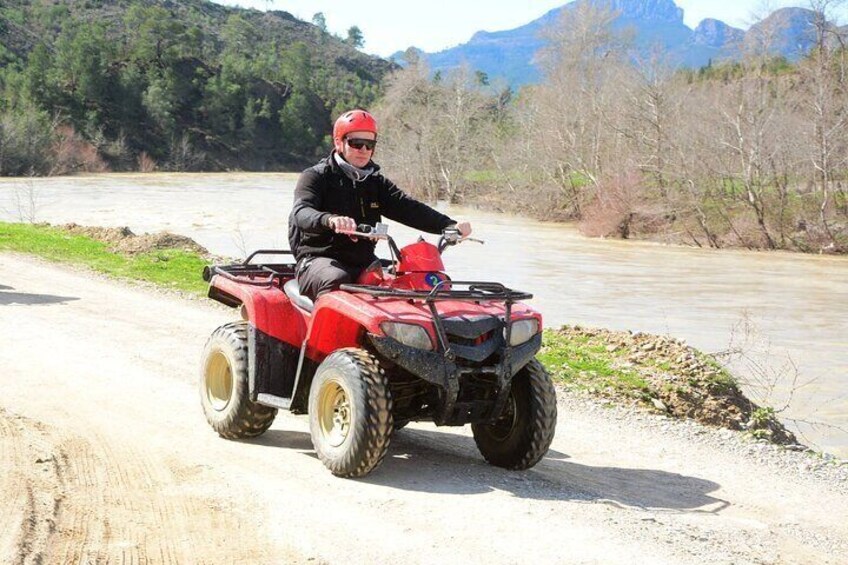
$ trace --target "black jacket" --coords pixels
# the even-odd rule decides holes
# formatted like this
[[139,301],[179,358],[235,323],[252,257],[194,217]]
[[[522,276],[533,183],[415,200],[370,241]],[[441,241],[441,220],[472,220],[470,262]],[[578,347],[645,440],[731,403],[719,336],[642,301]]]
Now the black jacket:
[[297,260],[309,256],[331,257],[351,266],[365,267],[375,259],[374,250],[376,242],[361,238],[355,243],[348,235],[334,233],[328,224],[329,218],[335,215],[349,216],[359,224],[375,225],[383,216],[428,233],[439,233],[445,228],[455,223],[451,218],[408,196],[392,182],[379,173],[379,167],[371,162],[376,171],[363,181],[355,183],[340,169],[332,154],[304,172],[299,177],[294,196],[294,203],[289,220],[289,242]]

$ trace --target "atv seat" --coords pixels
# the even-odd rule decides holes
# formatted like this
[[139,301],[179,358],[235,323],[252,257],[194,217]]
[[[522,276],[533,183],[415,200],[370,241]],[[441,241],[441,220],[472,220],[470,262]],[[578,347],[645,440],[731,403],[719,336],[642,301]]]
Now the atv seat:
[[295,277],[284,284],[284,292],[293,303],[302,309],[312,313],[314,306],[313,301],[309,298],[301,294],[299,290],[299,285]]

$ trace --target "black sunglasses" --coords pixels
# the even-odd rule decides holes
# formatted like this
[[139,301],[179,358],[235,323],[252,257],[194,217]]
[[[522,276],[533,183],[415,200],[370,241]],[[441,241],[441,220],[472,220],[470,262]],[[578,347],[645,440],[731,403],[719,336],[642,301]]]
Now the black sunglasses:
[[376,140],[356,138],[349,138],[345,140],[349,146],[354,149],[360,150],[364,148],[370,151],[374,150],[376,146]]

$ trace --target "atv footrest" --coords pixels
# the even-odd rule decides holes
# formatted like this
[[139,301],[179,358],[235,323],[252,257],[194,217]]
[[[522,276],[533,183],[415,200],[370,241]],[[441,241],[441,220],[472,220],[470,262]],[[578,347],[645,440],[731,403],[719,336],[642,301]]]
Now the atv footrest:
[[259,393],[257,399],[257,403],[267,406],[283,410],[288,410],[291,405],[292,399],[281,397],[266,393]]

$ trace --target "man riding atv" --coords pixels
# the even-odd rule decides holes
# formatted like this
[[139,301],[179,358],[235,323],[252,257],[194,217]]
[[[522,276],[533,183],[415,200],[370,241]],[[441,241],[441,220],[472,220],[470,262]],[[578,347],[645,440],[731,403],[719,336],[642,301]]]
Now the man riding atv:
[[449,217],[410,197],[379,172],[380,168],[372,159],[376,148],[378,127],[375,118],[365,110],[358,109],[343,113],[336,121],[333,130],[334,149],[329,156],[302,173],[295,189],[293,209],[289,218],[289,241],[297,262],[296,273],[301,293],[312,299],[345,283],[356,281],[363,270],[376,261],[374,240],[344,235],[356,231],[357,225],[376,225],[384,216],[425,232],[436,234],[453,225],[464,238],[471,234],[470,222],[458,223]]
[[[438,426],[470,426],[480,454],[491,464],[513,470],[530,469],[545,456],[556,428],[556,393],[550,377],[535,356],[542,344],[542,315],[523,303],[533,295],[488,280],[460,281],[451,279],[441,258],[445,249],[470,240],[471,225],[454,220],[412,199],[379,174],[371,158],[376,141],[376,121],[365,111],[355,110],[340,117],[334,128],[335,152],[300,177],[290,220],[291,250],[258,250],[241,263],[209,266],[204,271],[211,298],[238,310],[242,318],[217,328],[208,340],[201,364],[200,397],[207,420],[219,436],[230,439],[254,438],[268,431],[279,409],[308,415],[310,432],[317,456],[333,474],[344,477],[363,477],[379,466],[387,452],[393,433],[411,422],[429,421]],[[384,215],[429,233],[442,233],[436,245],[423,239],[399,248],[380,219]],[[377,240],[386,241],[392,259],[377,260],[374,251]],[[284,259],[294,253],[297,262]]]

